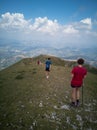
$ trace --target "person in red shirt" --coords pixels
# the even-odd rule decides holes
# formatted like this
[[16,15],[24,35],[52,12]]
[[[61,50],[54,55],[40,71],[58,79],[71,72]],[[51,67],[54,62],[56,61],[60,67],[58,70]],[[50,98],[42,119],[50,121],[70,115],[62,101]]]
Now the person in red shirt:
[[72,100],[71,105],[74,106],[79,106],[80,91],[81,90],[79,90],[81,86],[82,88],[83,83],[83,79],[84,79],[87,73],[87,70],[84,66],[83,68],[84,60],[81,58],[77,60],[78,65],[73,68],[71,72],[72,76],[71,82],[72,92]]

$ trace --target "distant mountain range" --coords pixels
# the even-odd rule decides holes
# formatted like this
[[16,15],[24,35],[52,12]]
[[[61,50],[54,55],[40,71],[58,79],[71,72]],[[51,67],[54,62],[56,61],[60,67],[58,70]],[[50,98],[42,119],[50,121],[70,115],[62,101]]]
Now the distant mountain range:
[[26,45],[28,44],[26,43],[10,42],[11,43],[7,42],[8,43],[1,41],[0,42],[0,70],[1,70],[15,63],[23,58],[28,57],[32,57],[37,56],[41,54],[45,54],[52,55],[68,60],[75,60],[80,57],[83,57],[86,61],[86,63],[90,64],[92,66],[97,67],[97,48],[90,47],[84,48],[85,47],[80,48],[76,47],[65,47],[63,48],[43,46],[36,43],[36,44],[34,43]]

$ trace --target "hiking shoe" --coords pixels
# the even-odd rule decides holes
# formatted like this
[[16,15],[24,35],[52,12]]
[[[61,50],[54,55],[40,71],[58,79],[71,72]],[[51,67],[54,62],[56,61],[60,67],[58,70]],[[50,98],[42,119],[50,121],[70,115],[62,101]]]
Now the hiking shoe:
[[79,100],[76,101],[76,106],[79,106],[80,104]]
[[76,106],[75,102],[71,102],[70,105],[71,107],[75,107]]
[[46,76],[47,80],[49,77],[50,76]]

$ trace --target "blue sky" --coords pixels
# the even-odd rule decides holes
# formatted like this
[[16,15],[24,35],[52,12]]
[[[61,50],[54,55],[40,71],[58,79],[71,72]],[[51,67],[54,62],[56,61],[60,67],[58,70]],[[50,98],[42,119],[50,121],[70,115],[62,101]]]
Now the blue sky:
[[50,44],[55,45],[57,46],[59,43],[63,46],[68,44],[75,45],[73,44],[78,45],[78,42],[82,45],[86,44],[91,45],[96,45],[97,43],[97,0],[0,0],[0,38],[9,39],[13,38],[14,39],[26,41],[27,43],[33,41],[39,41],[37,42],[48,44],[50,41]]
[[97,0],[0,0],[0,14],[3,14],[7,12],[14,13],[23,13],[26,19],[31,19],[29,18],[35,19],[37,17],[48,17],[48,18],[53,20],[56,19],[60,22],[58,23],[67,23],[72,21],[84,19],[86,17],[92,17],[92,18],[96,17],[97,13]]

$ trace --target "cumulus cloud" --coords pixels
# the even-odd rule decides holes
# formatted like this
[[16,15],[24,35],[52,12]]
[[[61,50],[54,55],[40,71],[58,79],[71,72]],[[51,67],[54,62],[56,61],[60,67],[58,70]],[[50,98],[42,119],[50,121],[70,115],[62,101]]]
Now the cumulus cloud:
[[[7,38],[11,38],[19,40],[27,40],[27,42],[35,40],[41,42],[45,41],[44,42],[45,44],[50,42],[51,45],[57,45],[59,44],[63,46],[69,43],[70,44],[74,44],[79,43],[84,44],[85,42],[89,42],[93,40],[93,42],[97,41],[97,37],[96,39],[97,33],[97,32],[94,32],[92,28],[92,22],[91,18],[89,18],[83,19],[77,22],[72,23],[67,25],[64,24],[64,25],[59,24],[57,20],[51,20],[46,17],[43,18],[39,17],[34,20],[34,22],[33,23],[31,19],[27,20],[26,20],[23,14],[18,13],[14,13],[10,14],[9,12],[6,13],[1,15],[0,22],[0,37]],[[88,37],[89,35],[89,39]]]
[[91,18],[87,18],[85,19],[84,19],[80,21],[83,25],[83,27],[88,28],[86,29],[91,29],[92,27],[92,25]]
[[1,16],[0,27],[6,29],[11,28],[9,29],[13,29],[14,32],[14,29],[19,29],[23,28],[28,25],[29,21],[26,21],[24,18],[23,14],[17,13],[12,14],[14,13],[12,13],[11,15],[8,11],[8,13],[4,14]]
[[50,20],[46,17],[43,18],[39,17],[40,18],[36,18],[34,24],[32,26],[32,30],[36,30],[36,31],[44,33],[48,33],[52,35],[53,35],[58,31],[59,27],[58,22],[57,24],[57,20],[51,21],[53,20]]

